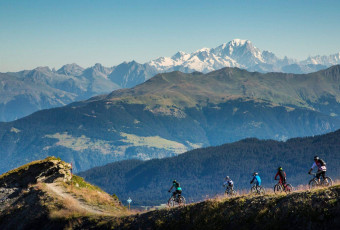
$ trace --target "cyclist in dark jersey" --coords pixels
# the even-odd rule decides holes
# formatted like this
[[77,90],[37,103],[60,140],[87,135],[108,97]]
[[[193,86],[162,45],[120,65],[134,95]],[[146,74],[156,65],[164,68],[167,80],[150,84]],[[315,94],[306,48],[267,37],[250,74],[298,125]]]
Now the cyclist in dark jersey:
[[280,166],[278,169],[278,171],[276,175],[275,176],[274,180],[277,180],[278,175],[280,179],[280,182],[283,183],[281,184],[285,186],[286,182],[286,173],[284,172],[282,167]]
[[170,188],[168,192],[170,193],[173,187],[174,189],[175,187],[175,191],[173,193],[173,197],[176,197],[177,193],[179,198],[180,197],[182,192],[182,190],[179,183],[175,180],[173,180],[173,184],[171,188]]

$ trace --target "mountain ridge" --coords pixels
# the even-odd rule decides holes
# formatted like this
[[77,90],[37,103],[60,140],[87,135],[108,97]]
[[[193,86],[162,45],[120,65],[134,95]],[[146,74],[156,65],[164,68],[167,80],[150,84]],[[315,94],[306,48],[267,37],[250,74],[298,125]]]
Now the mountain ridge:
[[340,64],[340,53],[328,56],[318,56],[312,57],[300,62],[286,57],[282,59],[278,58],[274,53],[267,51],[262,51],[254,46],[250,40],[236,39],[213,48],[205,48],[197,50],[190,54],[182,51],[177,52],[171,57],[161,57],[151,61],[141,64],[135,61],[125,62],[113,67],[105,67],[98,62],[93,67],[84,68],[76,64],[67,64],[56,70],[45,67],[38,67],[32,70],[27,70],[16,72],[0,73],[0,95],[5,95],[0,98],[0,121],[12,121],[30,114],[38,110],[61,106],[77,101],[87,99],[96,95],[108,93],[119,88],[130,88],[142,83],[159,73],[175,71],[179,71],[189,73],[198,71],[205,73],[226,67],[237,67],[247,69],[248,71],[269,72],[308,73],[327,68],[331,65]]
[[340,212],[339,203],[340,185],[308,191],[302,190],[288,194],[282,194],[276,195],[272,194],[257,196],[245,194],[231,198],[220,196],[200,202],[172,208],[157,207],[164,209],[145,212],[134,210],[130,211],[122,205],[115,194],[109,195],[97,187],[87,182],[82,178],[71,173],[71,165],[55,157],[48,158],[29,163],[0,176],[0,229],[7,229],[95,229],[202,229],[274,229],[300,228],[319,229],[338,229],[340,225],[338,217]]
[[13,122],[0,123],[0,154],[4,160],[0,164],[0,171],[9,169],[38,158],[55,155],[74,163],[74,171],[81,171],[96,166],[119,160],[135,158],[144,160],[174,156],[195,148],[233,142],[249,137],[264,139],[286,140],[293,137],[317,135],[340,129],[340,106],[339,102],[340,92],[338,87],[340,79],[339,65],[322,71],[305,75],[274,73],[263,74],[236,68],[226,68],[206,74],[196,72],[192,73],[171,72],[159,74],[142,84],[130,89],[122,89],[106,95],[97,96],[88,100],[70,104],[63,107],[41,111]]

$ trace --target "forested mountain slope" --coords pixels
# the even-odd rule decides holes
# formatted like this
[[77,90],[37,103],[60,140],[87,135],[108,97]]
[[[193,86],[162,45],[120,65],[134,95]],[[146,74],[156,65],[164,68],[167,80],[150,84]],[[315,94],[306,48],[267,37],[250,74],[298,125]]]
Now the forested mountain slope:
[[116,162],[80,173],[86,180],[99,186],[109,193],[116,193],[121,199],[126,200],[129,196],[133,199],[135,205],[158,205],[166,202],[170,195],[167,191],[171,187],[173,178],[179,181],[183,190],[183,195],[189,200],[202,200],[208,195],[209,197],[223,193],[223,179],[228,175],[233,179],[237,190],[244,189],[249,190],[253,172],[258,171],[264,186],[272,188],[275,183],[274,178],[278,167],[282,166],[287,174],[288,182],[295,186],[308,183],[311,178],[307,173],[313,162],[313,156],[318,155],[327,162],[327,174],[339,180],[340,170],[340,130],[324,135],[312,137],[290,139],[285,142],[269,140],[247,139],[237,142],[214,147],[196,149],[175,157],[145,161],[131,160]]

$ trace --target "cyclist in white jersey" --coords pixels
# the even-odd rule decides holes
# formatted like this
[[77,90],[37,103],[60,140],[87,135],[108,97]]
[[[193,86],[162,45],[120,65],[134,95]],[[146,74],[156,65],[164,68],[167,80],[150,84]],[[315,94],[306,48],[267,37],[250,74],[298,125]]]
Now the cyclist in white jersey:
[[312,170],[316,167],[318,168],[318,170],[316,174],[317,179],[320,180],[320,176],[322,176],[324,180],[326,176],[326,172],[327,170],[325,161],[324,161],[317,156],[314,157],[314,162],[311,168],[308,173],[311,174]]

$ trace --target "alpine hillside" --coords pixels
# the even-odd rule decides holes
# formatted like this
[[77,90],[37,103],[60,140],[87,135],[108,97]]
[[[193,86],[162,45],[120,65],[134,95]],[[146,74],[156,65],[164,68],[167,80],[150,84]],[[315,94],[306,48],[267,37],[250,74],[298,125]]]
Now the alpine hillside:
[[61,229],[191,229],[283,229],[291,228],[298,229],[339,229],[340,225],[339,219],[340,209],[339,199],[340,189],[339,185],[310,191],[300,191],[287,194],[254,196],[246,194],[230,198],[222,196],[212,199],[175,208],[169,208],[147,212],[129,211],[126,207],[122,206],[116,195],[110,195],[104,192],[99,188],[88,183],[80,177],[72,175],[70,171],[70,165],[54,157],[50,157],[45,159],[29,163],[0,176],[0,229],[42,229],[46,230]]
[[78,222],[84,218],[109,217],[111,218],[129,215],[131,213],[126,208],[122,206],[116,195],[112,196],[104,192],[99,188],[88,183],[81,178],[71,174],[71,165],[54,157],[49,157],[45,159],[32,162],[10,171],[0,176],[0,229],[66,229],[70,222],[75,218],[79,218]]
[[299,75],[279,73],[266,73],[250,72],[237,68],[226,68],[206,74],[195,72],[190,74],[179,72],[159,74],[142,84],[130,89],[116,90],[109,94],[95,97],[88,100],[71,104],[63,107],[39,111],[29,116],[12,122],[0,123],[0,171],[3,172],[34,160],[54,155],[73,163],[75,171],[84,170],[114,161],[135,158],[144,160],[178,155],[191,149],[237,141],[249,137],[265,139],[285,140],[292,137],[309,136],[330,132],[340,128],[340,87],[340,65],[314,73]]

